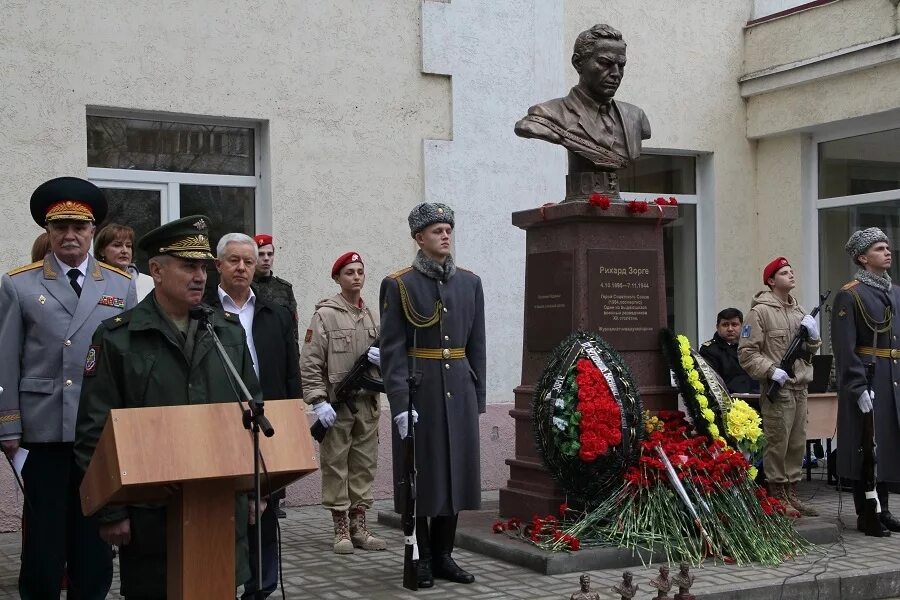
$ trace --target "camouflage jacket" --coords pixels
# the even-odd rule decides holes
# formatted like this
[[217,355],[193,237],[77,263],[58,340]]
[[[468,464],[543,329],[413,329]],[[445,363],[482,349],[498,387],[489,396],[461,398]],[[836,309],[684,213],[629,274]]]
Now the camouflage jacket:
[[297,304],[291,283],[271,273],[267,276],[254,275],[253,287],[257,295],[265,301],[285,307],[290,313],[293,321],[295,341],[299,342],[299,333]]

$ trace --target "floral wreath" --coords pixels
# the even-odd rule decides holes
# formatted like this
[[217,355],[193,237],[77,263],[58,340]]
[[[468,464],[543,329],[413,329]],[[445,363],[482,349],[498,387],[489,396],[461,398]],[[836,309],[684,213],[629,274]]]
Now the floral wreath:
[[532,408],[537,448],[548,470],[572,497],[588,506],[595,505],[619,485],[625,469],[636,461],[644,431],[642,407],[633,376],[621,357],[600,336],[582,331],[571,335],[554,350],[536,388]]
[[[660,333],[661,346],[665,357],[674,374],[677,386],[696,430],[700,434],[708,437],[712,440],[720,440],[735,448],[735,441],[726,439],[728,432],[724,419],[727,409],[723,407],[709,383],[708,376],[702,371],[709,368],[704,361],[701,367],[701,358],[694,353],[687,338],[683,335],[677,335],[669,329],[662,329]],[[709,375],[715,381],[710,368]]]

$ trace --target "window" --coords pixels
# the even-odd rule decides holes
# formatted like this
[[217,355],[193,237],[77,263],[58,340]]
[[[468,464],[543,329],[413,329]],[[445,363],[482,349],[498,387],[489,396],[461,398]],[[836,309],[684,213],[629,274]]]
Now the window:
[[[161,224],[192,214],[204,214],[209,217],[211,244],[214,248],[220,236],[228,232],[255,233],[258,192],[258,126],[254,124],[215,123],[205,118],[164,120],[104,113],[86,115],[88,178],[104,190],[110,205],[109,216],[100,226],[113,222],[130,225],[138,237]],[[135,261],[140,271],[146,272],[148,257],[136,250]]]
[[[823,352],[831,353],[830,321],[834,296],[841,287],[852,278],[858,268],[845,253],[844,245],[854,231],[870,227],[880,227],[894,244],[900,241],[900,151],[896,148],[900,140],[900,129],[885,129],[877,132],[817,142],[815,147],[818,154],[815,202],[818,225],[818,269],[819,293],[831,289],[832,295],[823,311]],[[900,277],[900,261],[893,263],[890,274],[895,281]]]
[[696,157],[685,155],[644,154],[627,168],[617,171],[623,198],[627,200],[636,199],[653,200],[659,196],[676,196],[679,201],[679,218],[665,225],[663,231],[665,258],[667,321],[669,327],[688,336],[694,344],[698,342],[698,321],[697,241],[698,234]]

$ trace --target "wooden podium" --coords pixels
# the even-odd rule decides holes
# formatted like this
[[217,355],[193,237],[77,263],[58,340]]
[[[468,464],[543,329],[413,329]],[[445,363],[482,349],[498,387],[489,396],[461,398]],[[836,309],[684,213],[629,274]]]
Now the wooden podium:
[[[251,433],[243,427],[241,408],[234,403],[119,409],[111,411],[81,486],[82,509],[88,516],[108,504],[167,503],[167,597],[171,600],[234,600],[235,542],[235,494],[253,491],[253,447]],[[261,474],[262,494],[269,494],[318,469],[304,403],[300,400],[265,401],[265,413],[275,430],[273,438],[260,437],[260,449],[268,475]]]

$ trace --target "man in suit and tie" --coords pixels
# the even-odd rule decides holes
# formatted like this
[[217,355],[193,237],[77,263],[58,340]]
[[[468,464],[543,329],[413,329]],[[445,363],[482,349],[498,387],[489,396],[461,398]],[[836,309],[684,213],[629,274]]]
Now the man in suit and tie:
[[96,224],[104,219],[108,205],[101,191],[91,183],[73,177],[60,177],[43,183],[32,195],[30,205],[33,219],[48,232],[51,250],[42,260],[8,272],[0,283],[0,350],[8,359],[0,363],[0,448],[11,459],[21,446],[29,451],[22,473],[25,488],[24,529],[19,587],[22,599],[59,598],[64,566],[68,576],[70,598],[105,599],[112,580],[112,549],[99,538],[96,520],[82,516],[79,496],[80,472],[75,466],[73,448],[77,412],[86,356],[91,356],[90,339],[102,320],[116,316],[137,303],[134,283],[126,272],[97,261],[88,254]]
[[618,196],[615,170],[627,167],[640,156],[642,140],[651,136],[650,124],[643,110],[635,105],[614,100],[614,96],[621,82],[626,62],[626,45],[620,32],[608,25],[599,24],[579,34],[574,45],[572,64],[579,74],[579,81],[565,97],[554,99],[532,106],[525,117],[515,124],[515,133],[521,137],[539,139],[561,145],[567,149],[570,180],[574,174],[591,174],[591,180],[600,185],[599,191]]

